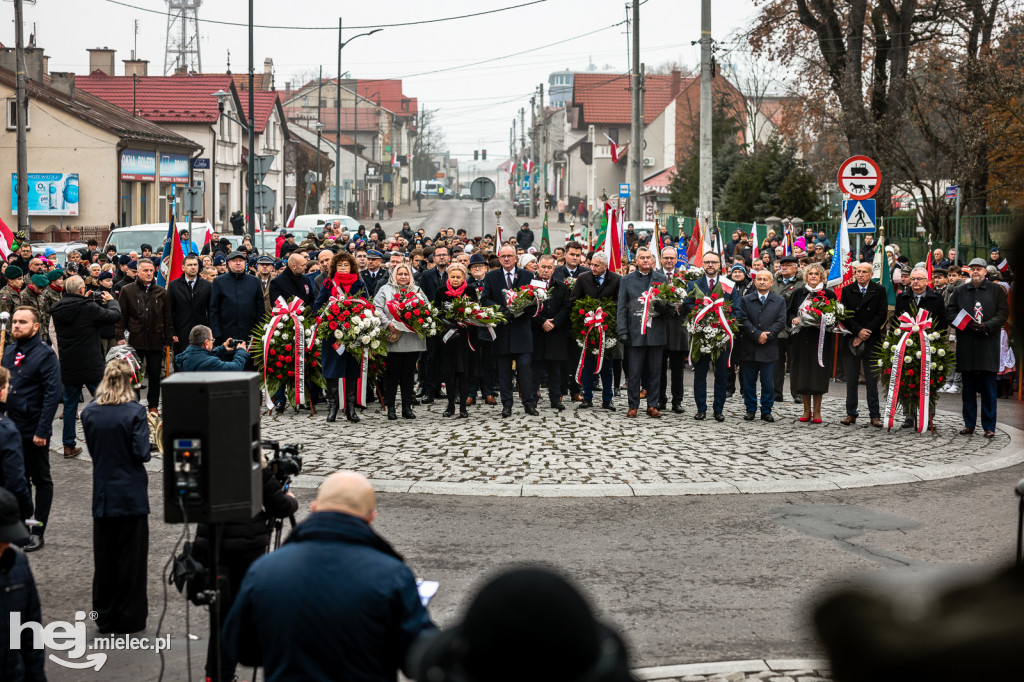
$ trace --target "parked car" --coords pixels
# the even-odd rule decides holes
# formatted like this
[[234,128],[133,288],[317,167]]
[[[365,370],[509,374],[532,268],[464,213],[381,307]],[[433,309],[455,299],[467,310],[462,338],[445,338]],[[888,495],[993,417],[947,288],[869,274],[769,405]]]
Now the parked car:
[[[140,250],[143,243],[149,244],[155,252],[161,248],[168,232],[168,223],[154,223],[116,228],[109,233],[103,249],[112,244],[117,248],[118,253],[126,253]],[[176,222],[176,228],[179,233],[183,229],[191,229],[190,238],[201,250],[206,240],[207,233],[213,230],[212,225],[208,222],[198,223]],[[231,239],[233,235],[224,235]],[[240,235],[237,242],[241,242]]]
[[468,199],[472,199],[471,192],[469,188],[464,188],[459,191],[458,198],[459,200]]
[[518,193],[513,203],[516,216],[530,216],[530,198],[528,193]]
[[54,261],[59,265],[64,265],[67,261],[67,255],[70,250],[78,250],[84,254],[87,250],[87,244],[83,242],[43,242],[29,241],[32,248],[33,256],[44,257],[48,249],[52,249],[54,253],[47,257],[51,260]]

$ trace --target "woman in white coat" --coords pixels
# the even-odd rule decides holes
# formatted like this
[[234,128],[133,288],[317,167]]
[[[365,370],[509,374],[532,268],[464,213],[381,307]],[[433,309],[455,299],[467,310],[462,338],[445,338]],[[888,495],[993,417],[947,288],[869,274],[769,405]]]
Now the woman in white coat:
[[401,386],[402,417],[406,419],[416,418],[412,410],[414,382],[417,360],[420,353],[426,350],[426,342],[417,333],[405,331],[394,324],[394,318],[388,308],[387,303],[401,292],[414,292],[424,298],[421,290],[413,281],[412,270],[408,265],[402,264],[396,266],[391,272],[389,281],[380,288],[374,297],[373,303],[387,330],[389,339],[388,354],[385,359],[385,401],[387,409],[387,419],[394,420],[398,419],[395,407],[396,394]]

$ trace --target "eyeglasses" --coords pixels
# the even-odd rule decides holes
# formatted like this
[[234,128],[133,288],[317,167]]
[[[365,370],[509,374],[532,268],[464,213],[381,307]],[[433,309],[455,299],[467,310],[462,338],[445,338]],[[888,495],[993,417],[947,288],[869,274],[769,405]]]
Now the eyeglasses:
[[917,282],[923,281],[927,281],[927,277],[912,277],[911,276],[910,281],[919,281]]

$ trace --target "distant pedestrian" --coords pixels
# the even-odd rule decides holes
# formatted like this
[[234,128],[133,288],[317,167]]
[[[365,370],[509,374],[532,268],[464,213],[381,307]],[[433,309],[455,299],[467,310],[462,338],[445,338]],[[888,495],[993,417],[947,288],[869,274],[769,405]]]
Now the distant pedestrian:
[[377,201],[376,208],[377,212],[378,220],[384,220],[384,213],[386,209],[386,204],[382,197]]
[[393,218],[393,214],[395,206],[393,200],[389,200],[386,205],[388,217],[389,220]]
[[421,191],[417,191],[415,194],[415,198],[417,205],[417,213],[422,212],[422,198],[423,196]]
[[566,201],[562,198],[558,198],[557,205],[558,221],[560,223],[564,223],[565,221]]

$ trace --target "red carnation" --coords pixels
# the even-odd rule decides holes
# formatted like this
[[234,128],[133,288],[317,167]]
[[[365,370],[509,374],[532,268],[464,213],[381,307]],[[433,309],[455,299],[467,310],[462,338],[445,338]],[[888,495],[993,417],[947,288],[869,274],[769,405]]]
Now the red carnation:
[[316,322],[318,325],[322,322],[322,318],[321,316],[317,316],[316,318]]
[[282,362],[281,361],[277,361],[275,364],[276,367],[280,368],[284,366]]
[[404,319],[408,320],[409,319],[412,317],[412,313],[408,312],[405,312],[403,315]]
[[329,329],[333,331],[337,329],[337,323],[333,321],[330,321],[328,325]]
[[270,349],[269,354],[270,356],[274,356],[277,355],[277,351],[273,349]]
[[422,318],[418,318],[417,321],[418,324],[422,324],[423,323],[423,319]]
[[586,313],[587,312],[583,309],[579,309],[578,314],[582,316],[584,316]]
[[909,376],[913,376],[914,374],[914,370],[910,369],[907,370],[907,375]]
[[292,349],[292,345],[290,344],[286,344],[284,347],[285,351],[291,351]]
[[459,313],[461,314],[465,312],[465,309],[460,307],[458,310]]
[[346,330],[350,328],[350,323],[346,322],[343,325],[344,329],[346,329]]
[[332,314],[337,315],[341,312],[340,311],[339,307],[335,304],[333,305],[332,305],[330,310]]
[[290,363],[293,362],[293,357],[291,356],[286,356],[285,355],[284,360],[286,363]]
[[293,377],[294,375],[294,371],[288,371],[288,373],[287,373],[289,377]]
[[417,315],[417,316],[422,314],[421,310],[418,307],[413,309],[413,314]]

